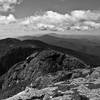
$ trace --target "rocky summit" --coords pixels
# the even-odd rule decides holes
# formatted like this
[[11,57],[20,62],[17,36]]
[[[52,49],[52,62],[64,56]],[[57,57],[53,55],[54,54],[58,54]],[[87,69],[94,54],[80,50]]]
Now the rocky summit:
[[26,58],[26,60],[18,63],[11,67],[8,72],[1,76],[2,81],[1,83],[0,100],[100,100],[100,67],[94,68],[89,66],[79,59],[64,53],[49,49],[48,50],[38,51],[34,52],[33,54]]

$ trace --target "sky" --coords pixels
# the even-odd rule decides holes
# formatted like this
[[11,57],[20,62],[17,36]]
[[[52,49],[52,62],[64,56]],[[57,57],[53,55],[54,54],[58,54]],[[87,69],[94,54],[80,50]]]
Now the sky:
[[16,10],[15,15],[18,17],[23,17],[31,15],[35,13],[36,12],[47,11],[51,10],[49,11],[56,11],[61,13],[65,13],[73,10],[99,10],[100,8],[100,0],[24,0],[23,3],[19,4],[21,5],[16,6]]
[[[43,31],[59,31],[63,33],[63,32],[67,34],[67,30],[71,30],[72,31],[76,30],[80,31],[84,34],[85,34],[89,33],[89,35],[92,29],[92,31],[96,30],[96,31],[100,29],[100,0],[0,0],[0,35],[1,37],[10,36],[14,36],[14,32],[15,33],[18,35],[28,35],[28,33],[33,34],[34,30]],[[94,33],[92,33],[90,34],[94,35]],[[88,31],[89,32],[86,32],[84,31]],[[96,33],[99,34],[99,33],[100,32]]]
[[[13,5],[15,6],[15,11],[10,13],[14,13],[17,17],[18,17],[20,18],[32,15],[37,12],[48,11],[56,11],[61,13],[65,13],[73,10],[99,10],[100,8],[100,0],[23,0],[23,1],[21,0],[21,2],[22,3],[18,4]],[[9,14],[10,12],[9,11],[5,13],[6,15],[6,13]],[[6,1],[4,0],[0,0],[1,1]]]

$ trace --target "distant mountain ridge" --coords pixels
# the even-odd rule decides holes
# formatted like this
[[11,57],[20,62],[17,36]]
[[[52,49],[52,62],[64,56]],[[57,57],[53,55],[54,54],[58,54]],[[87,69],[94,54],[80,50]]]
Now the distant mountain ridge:
[[0,75],[4,74],[5,72],[9,70],[10,67],[14,65],[14,64],[20,62],[18,61],[23,61],[25,58],[31,54],[36,51],[40,51],[48,49],[52,49],[58,51],[71,55],[84,61],[87,64],[92,66],[90,67],[95,66],[99,66],[100,64],[100,57],[98,56],[91,55],[86,53],[81,53],[83,52],[73,50],[71,49],[63,48],[61,47],[48,44],[45,43],[40,41],[41,40],[23,40],[23,41],[16,39],[8,38],[6,39],[0,40],[0,49],[1,47],[0,52]]
[[60,35],[51,33],[50,35],[45,35],[37,37],[27,36],[21,37],[18,39],[25,40],[30,39],[30,40],[34,39],[32,40],[39,40],[51,45],[53,45],[65,48],[73,50],[80,52],[86,53],[91,55],[100,56],[100,51],[99,53],[100,49],[100,36],[92,36],[86,35],[88,36],[84,35],[85,36],[81,35],[83,36],[79,35]]

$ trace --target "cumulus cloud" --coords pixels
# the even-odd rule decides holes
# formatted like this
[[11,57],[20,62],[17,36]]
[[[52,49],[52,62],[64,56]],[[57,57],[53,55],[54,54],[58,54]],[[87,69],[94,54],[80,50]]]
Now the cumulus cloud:
[[[58,31],[74,30],[78,30],[78,31],[68,31],[69,33],[70,34],[80,34],[80,32],[78,33],[80,30],[82,34],[97,34],[98,32],[98,30],[95,31],[95,32],[92,30],[99,29],[100,29],[100,13],[99,11],[83,10],[75,10],[68,13],[62,14],[57,12],[49,11],[45,12],[41,15],[35,15],[20,19],[16,19],[14,15],[12,14],[7,15],[9,16],[4,16],[0,15],[0,38],[3,37],[16,36],[29,35],[36,34],[40,34],[40,32],[45,33],[47,34],[49,30],[51,31],[55,31],[59,33],[67,33],[65,32],[60,32]],[[85,32],[83,31],[86,30],[91,30],[89,31]],[[46,30],[48,31],[45,31]],[[70,33],[71,32],[73,33]]]
[[0,11],[6,12],[10,10],[10,11],[14,10],[14,6],[17,4],[19,4],[24,0],[0,0]]
[[72,11],[71,14],[71,15],[73,18],[74,19],[77,21],[82,20],[94,20],[92,21],[99,20],[100,18],[100,12],[98,12],[87,10],[88,11],[80,10],[74,10],[76,11]]
[[[26,27],[30,29],[41,30],[50,30],[57,31],[74,30],[85,30],[96,29],[100,28],[100,13],[99,11],[83,10],[75,10],[68,13],[62,14],[57,12],[49,11],[44,12],[42,15],[35,15],[20,19],[16,19],[14,15],[12,14],[7,15],[9,16],[2,16],[1,14],[0,19],[0,24],[9,24],[13,22],[14,23],[21,25],[26,28]],[[9,0],[9,2],[13,2],[15,4],[17,0]],[[19,2],[20,4],[19,0],[17,3]],[[0,0],[1,1],[3,0]]]
[[100,23],[98,23],[91,21],[87,21],[83,23],[85,24],[83,25],[85,25],[95,28],[100,28]]
[[65,16],[56,12],[50,11],[48,11],[43,14],[44,15],[39,16],[37,15],[26,18],[25,21],[21,22],[24,24],[28,24],[36,22],[43,23],[58,23],[63,22],[61,21],[65,19]]
[[16,22],[16,17],[15,19],[14,15],[10,14],[7,16],[0,16],[0,24],[8,24],[12,22]]
[[86,10],[73,10],[75,11],[71,11],[70,13],[61,14],[56,12],[50,11],[45,12],[43,15],[36,15],[26,18],[22,21],[21,20],[20,24],[25,25],[30,25],[32,26],[33,24],[33,29],[35,25],[35,29],[38,28],[36,29],[41,29],[45,28],[43,29],[63,30],[63,31],[68,29],[72,29],[87,30],[92,28],[96,29],[94,28],[100,28],[100,23],[96,23],[100,20],[100,12],[99,12],[88,10],[84,11]]

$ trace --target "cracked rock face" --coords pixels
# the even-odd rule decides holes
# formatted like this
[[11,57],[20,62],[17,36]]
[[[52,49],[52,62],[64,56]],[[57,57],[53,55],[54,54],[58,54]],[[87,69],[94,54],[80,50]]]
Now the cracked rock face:
[[[34,80],[41,80],[41,82],[43,78],[43,80],[48,77],[47,76],[53,80],[57,81],[62,80],[62,81],[66,79],[71,78],[71,76],[72,74],[66,71],[72,71],[70,70],[81,68],[81,69],[84,68],[88,67],[86,65],[86,64],[76,58],[64,54],[56,51],[50,50],[46,50],[39,53],[40,52],[37,52],[35,53],[30,56],[23,62],[21,62],[15,65],[8,71],[7,76],[6,78],[5,76],[5,81],[3,86],[4,88],[4,89],[12,85],[14,85],[20,81],[21,83],[21,81],[25,81],[29,80],[34,82]],[[52,77],[53,76],[57,77],[56,78]],[[48,74],[51,74],[51,76],[50,75]],[[54,74],[56,75],[53,75]],[[41,77],[42,76],[44,77]]]
[[[97,77],[93,80],[91,80],[91,75],[97,75],[97,73],[100,68],[100,67],[97,68],[92,71],[86,70],[90,73],[91,72],[92,73],[89,76],[76,78],[63,81],[56,82],[52,84],[51,85],[44,88],[39,89],[32,87],[32,82],[29,87],[27,87],[21,92],[13,96],[3,100],[100,100],[100,81],[97,80],[100,80],[100,77]],[[82,71],[85,70],[84,68]],[[76,71],[75,69],[74,71]]]
[[[76,91],[72,88],[70,86],[70,90],[69,90],[66,88],[69,84],[66,82],[64,81],[60,83],[56,83],[52,85],[54,86],[49,86],[45,88],[41,89],[37,89],[30,87],[28,87],[23,91],[7,99],[3,99],[6,100],[89,100],[89,98],[84,95],[78,93],[78,88]],[[65,87],[66,89],[63,88]]]
[[[80,76],[86,76],[88,72],[85,72],[85,70],[83,74],[82,73],[83,71],[81,71],[82,69],[87,68],[87,65],[82,61],[76,58],[63,53],[52,50],[45,50],[41,52],[36,52],[30,56],[25,59],[27,60],[18,63],[13,66],[5,75],[3,84],[2,85],[2,93],[6,98],[9,97],[10,97],[22,91],[27,87],[25,86],[31,86],[32,89],[37,89],[36,91],[52,86],[53,87],[55,83],[61,82],[64,81],[66,82],[71,79],[77,76],[79,77]],[[32,97],[38,99],[46,96],[43,94],[40,96],[38,96]],[[10,99],[13,100],[34,100],[32,99],[24,99],[21,98],[17,99]],[[78,75],[77,75],[77,71],[72,71],[76,69],[76,70],[80,69]],[[56,98],[53,100],[58,99],[60,100],[61,97],[55,96]],[[63,98],[66,98],[66,95],[63,95]],[[73,72],[74,74],[75,72],[76,76],[73,76]],[[68,87],[67,85],[66,89]],[[70,96],[68,96],[69,98],[70,98]],[[9,98],[8,100],[10,100]],[[80,98],[79,100],[81,100]],[[40,92],[39,93],[40,95]],[[58,94],[59,96],[59,93]],[[61,95],[62,97],[62,94]]]

